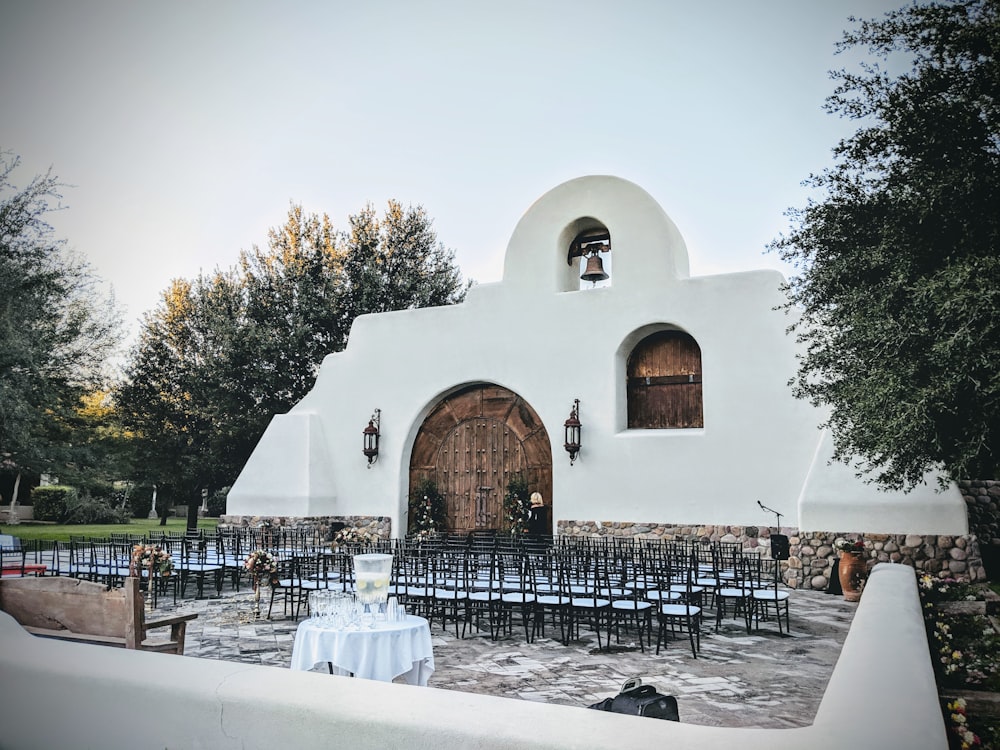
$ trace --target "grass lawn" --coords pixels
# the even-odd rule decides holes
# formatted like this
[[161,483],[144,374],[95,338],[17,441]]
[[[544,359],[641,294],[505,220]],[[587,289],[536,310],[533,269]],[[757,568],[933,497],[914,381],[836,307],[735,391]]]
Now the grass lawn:
[[[174,531],[183,531],[186,527],[186,518],[167,518],[167,527],[161,527],[159,519],[133,519],[127,524],[34,524],[30,522],[13,525],[3,525],[2,533],[9,534],[24,540],[54,540],[68,542],[71,535],[93,537],[106,537],[111,533],[145,534],[149,531],[156,531],[164,528]],[[218,523],[218,518],[199,518],[197,523],[198,529],[214,530]]]

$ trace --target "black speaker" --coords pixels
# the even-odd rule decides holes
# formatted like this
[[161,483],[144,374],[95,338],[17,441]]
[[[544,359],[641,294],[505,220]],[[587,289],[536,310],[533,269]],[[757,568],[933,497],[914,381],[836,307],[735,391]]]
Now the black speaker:
[[771,546],[771,555],[774,560],[788,560],[790,556],[790,545],[788,536],[781,534],[770,534]]

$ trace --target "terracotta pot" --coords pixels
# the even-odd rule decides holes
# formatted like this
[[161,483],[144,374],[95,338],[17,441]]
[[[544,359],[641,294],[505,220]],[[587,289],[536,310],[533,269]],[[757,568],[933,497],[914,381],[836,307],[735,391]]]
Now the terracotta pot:
[[859,601],[861,597],[861,587],[866,571],[866,562],[861,553],[843,552],[840,558],[838,569],[838,573],[844,598],[848,601]]

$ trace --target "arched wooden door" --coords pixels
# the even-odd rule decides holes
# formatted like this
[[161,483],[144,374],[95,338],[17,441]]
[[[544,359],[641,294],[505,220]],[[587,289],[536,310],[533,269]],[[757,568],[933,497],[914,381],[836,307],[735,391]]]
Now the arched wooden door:
[[411,457],[409,477],[411,487],[426,478],[433,479],[445,498],[446,530],[455,534],[481,530],[506,530],[510,527],[503,514],[503,500],[509,480],[520,474],[527,480],[529,491],[540,491],[549,502],[552,488],[551,448],[544,426],[534,410],[510,390],[492,384],[478,384],[460,390],[441,401],[426,418],[417,435]]

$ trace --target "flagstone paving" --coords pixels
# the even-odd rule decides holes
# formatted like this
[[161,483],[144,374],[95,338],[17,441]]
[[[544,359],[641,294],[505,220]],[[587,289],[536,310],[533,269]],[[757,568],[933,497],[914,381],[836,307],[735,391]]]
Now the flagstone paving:
[[[775,622],[765,622],[748,636],[741,621],[727,620],[716,634],[714,620],[704,623],[700,656],[693,659],[687,640],[669,641],[657,656],[654,648],[641,652],[633,634],[603,651],[598,649],[595,634],[584,631],[566,646],[549,636],[526,644],[523,629],[496,641],[474,630],[456,639],[453,626],[446,632],[437,622],[431,626],[436,669],[428,686],[533,701],[585,707],[617,693],[623,681],[636,675],[662,692],[677,697],[681,722],[711,726],[779,728],[811,725],[858,605],[819,591],[791,591],[791,635],[780,636]],[[297,621],[283,615],[276,600],[273,618],[252,621],[252,594],[245,589],[234,593],[227,588],[221,598],[160,602],[160,609],[199,613],[199,617],[188,624],[186,654],[190,656],[289,668]]]

